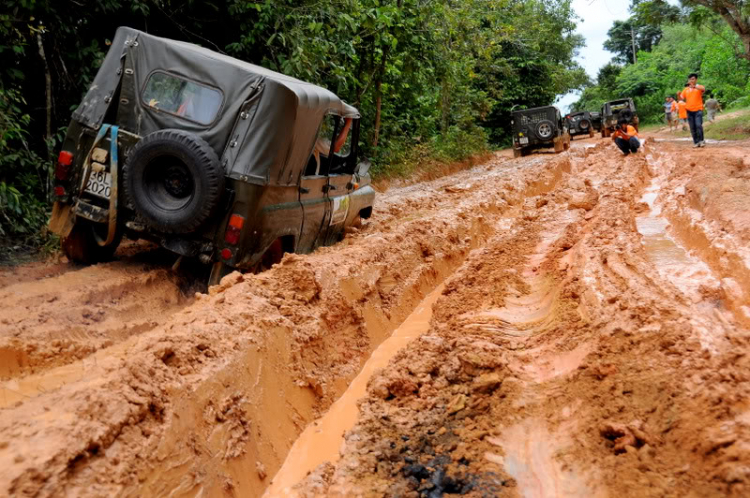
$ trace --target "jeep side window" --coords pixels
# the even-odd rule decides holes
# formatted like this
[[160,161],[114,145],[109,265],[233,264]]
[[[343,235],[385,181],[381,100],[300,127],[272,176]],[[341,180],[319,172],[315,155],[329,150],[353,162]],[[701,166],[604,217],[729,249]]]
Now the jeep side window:
[[[305,172],[305,176],[322,175],[324,176],[329,174],[329,168],[331,173],[336,173],[339,165],[344,164],[351,151],[351,133],[348,132],[351,125],[351,119],[348,126],[346,120],[336,115],[330,114],[325,116],[320,126],[311,157]],[[334,150],[334,154],[333,158],[329,158],[332,146],[338,147],[338,151]],[[334,133],[336,134],[335,140]]]
[[214,121],[222,104],[223,96],[219,90],[162,72],[154,72],[148,79],[142,95],[142,103],[148,107],[206,125]]

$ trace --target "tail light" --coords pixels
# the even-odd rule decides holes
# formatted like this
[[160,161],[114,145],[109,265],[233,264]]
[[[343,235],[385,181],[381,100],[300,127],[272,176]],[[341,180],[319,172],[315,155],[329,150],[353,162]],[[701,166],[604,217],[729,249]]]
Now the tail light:
[[230,218],[225,234],[225,242],[231,245],[236,245],[239,243],[241,231],[244,224],[245,218],[237,214],[233,214]]
[[55,187],[54,188],[54,192],[55,196],[60,197],[62,197],[66,195],[65,188],[61,186],[57,186]]
[[61,181],[66,180],[68,177],[73,159],[73,155],[71,152],[62,150],[59,155],[55,173],[56,178]]

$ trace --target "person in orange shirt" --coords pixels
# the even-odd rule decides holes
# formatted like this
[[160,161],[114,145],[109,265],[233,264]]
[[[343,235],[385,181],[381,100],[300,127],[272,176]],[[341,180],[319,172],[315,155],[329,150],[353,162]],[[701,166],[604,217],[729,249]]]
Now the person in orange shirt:
[[679,109],[677,101],[674,98],[670,97],[671,102],[670,111],[669,121],[670,131],[673,131],[677,127],[678,117],[678,113]]
[[629,124],[627,119],[620,119],[618,122],[618,127],[612,135],[612,139],[624,154],[626,156],[632,152],[633,153],[637,152],[641,144],[635,128]]
[[694,147],[705,147],[703,131],[703,93],[706,91],[704,86],[697,84],[697,73],[691,73],[688,78],[688,85],[679,96],[686,101],[687,118],[691,133],[694,143]]
[[678,112],[679,122],[684,132],[687,128],[687,113],[686,104],[684,100],[680,99],[678,103]]

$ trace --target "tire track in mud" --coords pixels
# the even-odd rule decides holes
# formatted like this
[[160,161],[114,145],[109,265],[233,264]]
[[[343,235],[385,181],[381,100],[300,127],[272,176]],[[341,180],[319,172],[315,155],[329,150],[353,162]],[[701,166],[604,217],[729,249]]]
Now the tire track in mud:
[[[19,378],[83,360],[96,352],[154,328],[167,320],[169,316],[193,302],[193,294],[202,287],[189,272],[170,270],[167,262],[160,268],[158,262],[164,256],[151,250],[121,260],[89,267],[71,267],[66,271],[54,272],[51,276],[37,280],[28,280],[6,286],[0,292],[0,381]],[[9,402],[10,392],[5,392],[5,401]],[[148,258],[156,261],[147,263]]]
[[[750,381],[747,358],[748,334],[716,298],[715,289],[704,286],[685,288],[675,273],[660,273],[635,220],[646,211],[638,202],[653,176],[662,174],[641,154],[624,159],[614,154],[611,144],[601,144],[572,161],[572,177],[527,207],[506,233],[499,233],[449,278],[436,306],[430,331],[397,354],[388,368],[371,378],[367,396],[360,401],[360,419],[347,435],[339,462],[321,466],[288,494],[295,496],[439,496],[448,493],[475,496],[742,496],[748,489],[750,427],[747,403]],[[718,338],[707,343],[706,333]]]
[[516,209],[528,193],[552,189],[571,165],[565,156],[550,161],[540,158],[511,162],[499,160],[450,177],[389,192],[376,207],[374,222],[349,235],[342,243],[307,256],[286,255],[281,264],[260,275],[230,275],[217,287],[155,326],[84,358],[45,372],[57,383],[39,385],[13,405],[5,408],[0,426],[0,488],[11,494],[51,495],[61,493],[162,495],[229,492],[244,496],[261,494],[269,475],[277,470],[296,436],[343,391],[372,350],[442,281],[496,232],[495,220]]

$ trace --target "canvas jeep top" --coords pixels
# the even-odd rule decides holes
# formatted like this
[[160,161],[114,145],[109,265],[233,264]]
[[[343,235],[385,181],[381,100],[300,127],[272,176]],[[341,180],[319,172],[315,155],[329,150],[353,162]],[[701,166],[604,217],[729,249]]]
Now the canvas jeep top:
[[90,263],[112,255],[122,235],[153,240],[174,253],[214,264],[214,278],[233,268],[253,269],[264,261],[277,260],[283,252],[311,252],[315,247],[340,240],[345,227],[371,215],[374,196],[366,163],[357,163],[360,114],[326,89],[187,43],[158,37],[123,26],[117,30],[110,49],[84,99],[74,113],[56,167],[55,202],[50,228],[62,236],[63,248],[70,258]]

